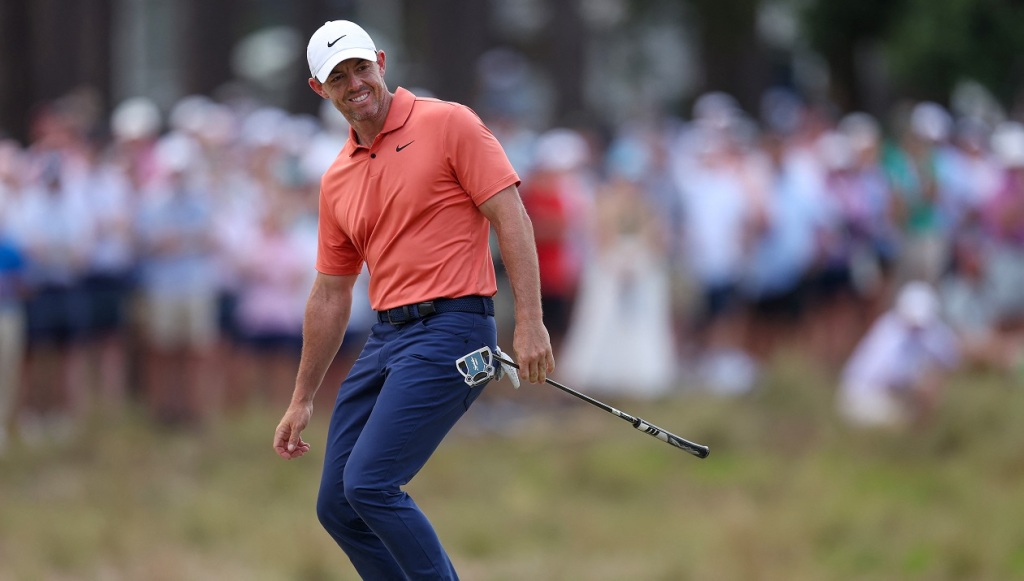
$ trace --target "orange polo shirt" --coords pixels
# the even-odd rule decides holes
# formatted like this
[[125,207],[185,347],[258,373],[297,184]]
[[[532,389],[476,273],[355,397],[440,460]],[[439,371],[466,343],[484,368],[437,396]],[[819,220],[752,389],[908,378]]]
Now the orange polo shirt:
[[489,246],[489,222],[477,206],[505,188],[520,182],[498,141],[471,109],[456,103],[416,97],[405,89],[397,88],[381,133],[369,147],[358,145],[353,129],[344,148],[322,179],[319,203],[319,241],[316,269],[331,276],[360,274],[364,261],[370,273],[369,296],[373,309],[381,310],[438,298],[472,295],[493,296],[497,290],[494,268]]

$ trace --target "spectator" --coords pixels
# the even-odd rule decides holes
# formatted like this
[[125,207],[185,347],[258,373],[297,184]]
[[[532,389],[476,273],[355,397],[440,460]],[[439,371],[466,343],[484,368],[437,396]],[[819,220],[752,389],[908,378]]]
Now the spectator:
[[999,306],[1002,318],[1020,327],[1024,320],[1024,295],[1021,291],[1024,286],[1024,124],[1016,122],[1007,122],[996,129],[992,137],[993,148],[1002,167],[998,189],[985,205],[982,212],[982,223],[992,243],[989,249],[990,272],[995,286],[995,299]]
[[798,340],[801,334],[800,323],[806,312],[810,290],[810,273],[816,254],[816,238],[821,221],[823,199],[816,187],[818,182],[805,179],[786,155],[783,137],[774,133],[766,138],[764,148],[773,163],[773,180],[769,187],[765,213],[765,227],[754,243],[751,264],[745,280],[745,293],[752,302],[750,344],[754,354],[763,357],[775,351],[783,339]]
[[852,424],[860,426],[897,428],[924,424],[932,419],[949,372],[959,364],[960,348],[955,332],[940,318],[940,304],[932,286],[922,281],[911,281],[900,290],[893,308],[881,315],[862,338],[842,371],[838,396],[838,405],[841,415]]
[[667,262],[667,227],[638,183],[619,171],[597,194],[592,258],[587,262],[577,303],[561,360],[565,377],[591,391],[639,397],[655,397],[667,395],[673,388],[677,369]]
[[13,190],[19,187],[16,170],[21,153],[20,149],[14,142],[0,142],[0,457],[5,453],[20,390],[22,365],[25,347],[24,279],[25,261],[22,252],[8,233],[7,215],[9,204],[13,197]]
[[29,181],[17,200],[9,222],[15,240],[24,250],[27,262],[25,276],[28,295],[26,307],[28,334],[24,389],[24,428],[30,432],[29,439],[53,437],[59,439],[70,437],[87,416],[89,400],[84,340],[89,318],[89,304],[82,282],[93,240],[93,230],[78,182],[68,177],[73,173],[64,165],[66,158],[55,150],[40,153],[30,161],[37,169],[37,177]]
[[679,149],[690,153],[684,161],[675,163],[675,178],[682,196],[684,221],[682,231],[689,270],[698,288],[700,303],[695,318],[693,336],[700,382],[710,389],[729,393],[746,391],[752,387],[753,376],[749,373],[734,374],[733,370],[750,369],[753,362],[746,352],[747,317],[741,285],[753,245],[763,227],[763,192],[752,163],[737,135],[741,120],[720,121],[717,112],[711,118],[725,126],[712,125],[711,121],[700,121],[686,134],[690,141]]
[[816,315],[810,325],[813,344],[819,347],[826,361],[837,364],[847,357],[854,343],[868,325],[864,311],[864,295],[870,294],[878,284],[878,260],[874,248],[874,224],[882,222],[884,199],[869,174],[859,171],[856,156],[850,138],[836,130],[820,137],[821,157],[825,170],[822,226],[818,231],[813,300]]
[[110,144],[108,153],[111,162],[118,167],[127,180],[133,191],[143,191],[151,187],[158,178],[158,164],[155,158],[155,148],[161,129],[161,119],[159,109],[151,100],[136,96],[119,103],[112,113],[110,123],[113,140]]
[[1000,186],[1001,176],[1001,169],[998,156],[993,150],[990,143],[992,129],[980,120],[970,116],[957,120],[954,144],[956,150],[951,164],[949,180],[954,183],[956,191],[961,192],[962,218],[960,224],[972,221],[985,205],[996,193]]
[[25,318],[21,296],[22,276],[24,269],[24,260],[18,248],[0,229],[0,457],[4,454],[12,425],[13,415],[20,389],[22,362],[24,351]]
[[282,207],[274,207],[263,218],[260,229],[247,254],[247,258],[240,263],[241,280],[238,306],[236,312],[237,324],[243,343],[243,368],[245,376],[240,390],[242,397],[247,397],[255,386],[267,386],[277,392],[260,394],[266,402],[279,406],[286,406],[291,393],[290,383],[296,372],[302,343],[302,325],[308,278],[311,263],[299,260],[305,253],[298,240],[287,228],[288,213]]
[[128,330],[127,326],[129,301],[134,288],[136,253],[133,224],[137,194],[124,171],[109,159],[104,157],[98,145],[92,151],[82,181],[83,201],[92,224],[93,243],[89,248],[82,287],[89,304],[89,315],[86,348],[95,359],[98,370],[95,393],[98,397],[98,404],[106,411],[115,412],[123,408],[127,402],[128,386]]
[[845,116],[839,121],[838,130],[848,143],[852,154],[852,173],[857,186],[853,191],[855,198],[844,200],[843,204],[847,209],[847,227],[854,242],[851,269],[852,282],[862,302],[872,303],[881,298],[887,300],[891,295],[888,289],[892,267],[897,257],[899,234],[893,212],[893,192],[881,163],[882,141],[881,128],[873,117],[864,113],[855,112]]
[[213,270],[214,226],[208,192],[188,182],[186,173],[192,153],[189,142],[176,136],[168,137],[160,144],[158,155],[168,174],[165,184],[148,195],[140,211],[137,224],[142,262],[140,280],[146,336],[144,366],[146,402],[155,419],[169,425],[192,424],[208,420],[218,405],[214,382],[210,380],[214,361],[210,353],[218,338],[217,317],[217,287]]
[[947,262],[946,239],[949,235],[951,217],[944,210],[952,196],[948,188],[949,139],[953,122],[946,110],[936,103],[923,102],[915,105],[898,136],[899,142],[890,144],[883,155],[884,165],[895,192],[896,213],[903,236],[896,276],[899,283],[917,279],[935,283]]
[[544,323],[551,334],[552,344],[558,347],[567,331],[587,247],[579,233],[589,217],[591,198],[578,174],[589,156],[588,146],[581,136],[569,129],[556,129],[543,134],[539,139],[536,164],[532,175],[524,184],[521,194],[524,205],[533,223],[540,271]]
[[978,233],[961,233],[953,243],[952,263],[950,269],[942,278],[938,289],[944,317],[959,337],[965,362],[973,366],[1011,373],[1024,361],[1024,344],[1019,332],[1005,328],[995,279],[992,275],[991,258],[987,247],[991,245]]

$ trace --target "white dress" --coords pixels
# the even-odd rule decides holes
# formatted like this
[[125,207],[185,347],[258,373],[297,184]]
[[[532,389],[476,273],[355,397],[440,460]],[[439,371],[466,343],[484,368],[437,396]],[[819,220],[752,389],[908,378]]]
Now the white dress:
[[651,398],[665,395],[673,389],[677,369],[668,272],[663,253],[652,247],[649,236],[642,232],[619,231],[607,245],[585,266],[571,324],[558,361],[558,372],[570,385],[588,393],[630,397]]

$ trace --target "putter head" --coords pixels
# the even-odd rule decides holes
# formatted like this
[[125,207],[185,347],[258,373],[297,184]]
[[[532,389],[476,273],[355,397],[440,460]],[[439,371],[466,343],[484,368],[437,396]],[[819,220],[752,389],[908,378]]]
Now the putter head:
[[495,377],[496,371],[493,365],[493,358],[491,350],[487,345],[456,360],[456,366],[468,386],[473,387],[487,383],[491,378]]

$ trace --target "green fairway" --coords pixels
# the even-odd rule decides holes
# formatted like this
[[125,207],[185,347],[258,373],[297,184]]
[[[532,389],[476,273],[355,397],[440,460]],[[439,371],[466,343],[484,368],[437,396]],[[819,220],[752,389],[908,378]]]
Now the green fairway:
[[[711,446],[711,456],[702,461],[632,429],[627,423],[546,386],[525,386],[517,393],[506,383],[493,385],[408,489],[436,526],[463,578],[467,580],[932,580],[999,580],[1024,577],[1024,406],[1023,387],[1005,378],[963,373],[954,380],[935,425],[912,433],[867,433],[841,426],[832,408],[832,386],[825,373],[795,356],[776,361],[757,392],[733,400],[688,393],[660,402],[608,401],[681,436]],[[202,435],[156,431],[137,418],[93,428],[72,443],[12,449],[0,462],[0,580],[357,580],[346,558],[317,524],[314,508],[329,405],[319,402],[307,439],[314,447],[308,457],[288,462],[275,457],[270,445],[279,410],[255,410]]]

